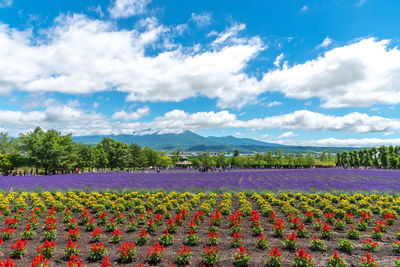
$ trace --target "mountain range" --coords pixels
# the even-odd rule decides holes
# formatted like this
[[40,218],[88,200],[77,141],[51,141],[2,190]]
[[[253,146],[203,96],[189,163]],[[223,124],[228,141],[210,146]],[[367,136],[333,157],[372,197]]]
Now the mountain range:
[[170,151],[178,150],[190,152],[221,152],[232,153],[236,148],[242,153],[250,153],[272,151],[280,150],[284,153],[294,152],[292,153],[321,152],[324,150],[329,151],[333,153],[340,152],[344,150],[352,150],[360,148],[344,147],[328,147],[296,146],[289,146],[273,143],[264,142],[248,138],[241,138],[230,136],[217,137],[213,136],[204,137],[191,131],[186,131],[177,134],[173,133],[159,134],[157,133],[145,135],[102,135],[80,136],[72,136],[75,142],[91,145],[95,145],[98,143],[105,137],[113,138],[114,140],[129,144],[135,143],[143,147],[148,146],[155,150]]

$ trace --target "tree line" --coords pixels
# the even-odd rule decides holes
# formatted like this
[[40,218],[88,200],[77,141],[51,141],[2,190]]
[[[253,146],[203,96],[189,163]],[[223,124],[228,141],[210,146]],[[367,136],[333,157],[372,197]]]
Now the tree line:
[[33,168],[36,170],[42,170],[44,174],[53,173],[70,173],[78,168],[82,169],[84,168],[93,169],[106,168],[110,169],[155,166],[164,166],[170,164],[165,159],[161,153],[153,150],[147,146],[143,148],[136,144],[127,145],[110,138],[105,138],[96,145],[87,145],[74,142],[70,134],[64,135],[55,130],[51,130],[43,131],[39,126],[32,131],[25,134],[20,133],[18,138],[10,138],[7,133],[0,133],[0,172],[6,174],[18,168]]
[[[60,132],[52,129],[45,131],[38,127],[32,131],[19,134],[18,138],[10,138],[7,133],[0,133],[0,171],[4,176],[19,168],[39,170],[45,174],[54,173],[69,173],[78,169],[116,169],[157,167],[166,168],[174,165],[180,160],[181,154],[178,150],[167,156],[165,152],[156,151],[147,146],[143,148],[137,144],[128,145],[110,138],[104,137],[102,141],[95,145],[87,145],[74,142],[70,134],[64,135]],[[310,167],[314,165],[316,158],[312,153],[302,154],[289,153],[285,154],[278,150],[273,153],[270,151],[264,154],[259,153],[252,155],[240,155],[238,150],[234,150],[233,156],[228,157],[223,153],[213,155],[205,153],[188,158],[194,168],[214,166],[214,167],[251,168],[257,167],[272,168],[287,168]],[[331,155],[324,152],[321,156],[329,159]]]
[[361,166],[365,167],[386,168],[398,169],[400,166],[400,146],[394,146],[381,146],[377,148],[375,147],[351,151],[344,151],[341,153],[338,152],[336,155],[336,162],[338,166],[345,167],[352,167],[356,168]]

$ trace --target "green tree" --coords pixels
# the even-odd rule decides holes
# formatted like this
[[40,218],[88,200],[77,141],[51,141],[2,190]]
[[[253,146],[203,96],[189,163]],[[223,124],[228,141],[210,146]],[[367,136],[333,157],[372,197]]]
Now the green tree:
[[112,138],[104,137],[100,144],[102,144],[102,146],[104,150],[107,155],[108,162],[108,166],[112,169],[114,169],[118,167],[124,167],[128,165],[129,155],[129,151],[128,146],[124,143],[116,141]]
[[358,153],[355,149],[353,152],[353,162],[355,167],[359,167],[360,165],[360,161],[358,155]]
[[198,157],[194,157],[190,159],[191,164],[192,162],[192,167],[197,168],[201,167],[202,164]]
[[281,167],[283,164],[283,154],[281,150],[276,150],[274,154],[275,156],[275,164],[278,166],[276,167]]
[[275,165],[274,161],[274,157],[271,151],[268,151],[265,157],[266,165],[270,168]]
[[353,151],[349,151],[348,154],[348,160],[349,164],[351,167],[355,167],[354,164],[354,156]]
[[347,151],[343,151],[341,155],[341,162],[343,167],[347,167],[349,166],[349,162],[348,155]]
[[327,159],[327,155],[326,150],[323,150],[321,155],[319,159],[319,160],[323,162],[327,161],[328,157]]
[[369,152],[372,163],[373,166],[377,168],[381,167],[380,166],[377,154],[378,151],[377,150],[375,147],[371,147],[373,148],[370,148],[368,152]]
[[12,163],[10,159],[9,154],[0,154],[0,172],[4,175],[6,175],[6,173],[12,170]]
[[341,157],[340,152],[337,152],[336,157],[336,166],[343,166],[341,159]]
[[218,167],[222,167],[226,166],[226,160],[225,155],[224,153],[220,153],[217,158],[216,161],[216,166]]
[[379,154],[379,160],[383,168],[387,168],[389,163],[388,160],[388,148],[385,146],[381,146],[378,148]]
[[246,161],[245,157],[241,156],[237,156],[239,157],[236,157],[235,161],[236,165],[236,167],[240,168],[244,168],[246,165]]
[[389,163],[392,169],[394,169],[398,167],[398,160],[393,152],[389,157]]
[[164,169],[168,168],[168,167],[173,165],[171,157],[165,156],[161,156],[160,159],[160,164],[159,162],[160,167],[164,168]]
[[290,168],[294,168],[295,164],[296,166],[295,161],[295,157],[294,153],[291,152],[289,153],[285,156],[287,163],[287,164]]
[[4,133],[0,132],[0,154],[18,154],[19,152],[19,146],[17,140],[8,136],[8,133]]
[[209,154],[207,152],[203,152],[200,156],[200,160],[203,167],[208,167],[212,166],[212,161]]
[[306,165],[304,155],[300,152],[297,156],[297,164],[298,166],[303,167]]
[[157,167],[159,162],[159,155],[156,151],[152,150],[149,146],[146,146],[143,150],[144,153],[147,159],[148,164],[147,166]]
[[370,155],[370,154],[367,149],[363,149],[362,152],[363,155],[362,160],[362,165],[365,166],[369,167],[373,165]]
[[314,165],[315,161],[315,158],[311,152],[309,152],[306,154],[305,161],[306,166],[310,167]]
[[138,167],[148,167],[149,165],[149,161],[146,154],[144,150],[142,150],[144,149],[140,150],[137,162],[138,163]]
[[95,167],[98,168],[107,168],[107,167],[109,163],[108,159],[107,154],[104,149],[102,143],[98,143],[96,147],[94,149],[93,147],[93,152],[95,155]]
[[254,156],[254,161],[255,161],[257,166],[259,167],[262,166],[262,165],[261,161],[263,160],[263,155],[259,153],[256,153]]
[[174,166],[180,159],[180,151],[178,150],[173,152],[172,153],[172,160]]
[[96,155],[97,157],[96,150],[95,152],[96,147],[82,144],[76,144],[76,149],[78,157],[77,158],[77,167],[82,168],[83,168],[87,167],[91,169],[95,167],[96,167]]
[[137,144],[131,144],[129,147],[129,159],[128,166],[132,167],[130,168],[142,166],[141,165],[139,162],[140,151],[142,150],[141,146]]
[[26,156],[29,163],[38,168],[43,168],[47,175],[49,170],[59,170],[65,168],[72,168],[76,163],[76,154],[75,147],[70,134],[66,135],[61,135],[61,133],[52,129],[45,132],[38,126],[35,130],[26,134],[20,134],[20,139],[23,148],[26,152]]

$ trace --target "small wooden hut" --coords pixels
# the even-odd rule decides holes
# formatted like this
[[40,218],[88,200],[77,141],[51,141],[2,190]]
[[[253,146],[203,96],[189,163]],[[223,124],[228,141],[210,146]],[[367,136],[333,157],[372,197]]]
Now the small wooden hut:
[[177,161],[175,165],[178,167],[185,168],[190,166],[193,164],[186,158],[188,157],[182,156],[178,162]]

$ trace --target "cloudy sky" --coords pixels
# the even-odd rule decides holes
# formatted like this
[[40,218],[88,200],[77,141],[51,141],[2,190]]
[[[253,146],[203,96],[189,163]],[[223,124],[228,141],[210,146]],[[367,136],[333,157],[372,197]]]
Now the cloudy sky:
[[53,128],[72,135],[171,133],[191,130],[202,135],[248,137],[270,142],[301,145],[358,146],[388,144],[400,144],[400,47],[399,21],[400,1],[356,0],[331,1],[309,0],[252,1],[220,0],[189,1],[185,0],[73,0],[65,1],[43,0],[0,0],[0,130],[13,136],[40,126],[45,129]]

